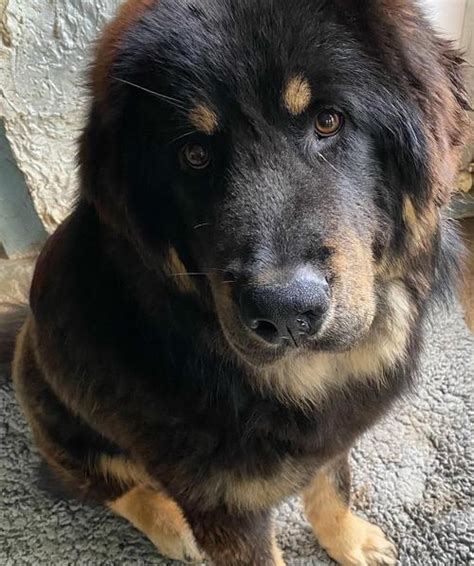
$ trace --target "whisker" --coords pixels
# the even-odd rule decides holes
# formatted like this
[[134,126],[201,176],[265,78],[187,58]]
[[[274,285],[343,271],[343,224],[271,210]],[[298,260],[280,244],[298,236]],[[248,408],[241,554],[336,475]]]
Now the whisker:
[[168,142],[167,141],[167,145],[170,145],[186,137],[194,134],[198,132],[196,130],[192,130],[192,131],[187,132],[175,138]]
[[208,268],[208,271],[204,272],[191,272],[171,273],[166,275],[169,277],[182,277],[189,276],[193,277],[206,276],[213,275],[213,272],[217,272],[228,273],[226,270],[217,268]]
[[215,271],[225,273],[229,273],[228,270],[222,269],[223,268],[218,268],[208,267],[210,268],[205,268],[208,269],[210,271]]
[[343,176],[344,178],[348,179],[347,175],[346,175],[341,171],[338,169],[330,162],[319,152],[317,152],[318,157],[319,157],[326,163],[335,171],[339,174]]
[[176,277],[195,276],[207,276],[208,274],[209,273],[190,272],[186,272],[182,273],[176,273],[168,274],[169,277]]
[[193,227],[194,230],[197,230],[204,227],[209,227],[213,225],[210,223],[200,223]]
[[117,81],[128,85],[143,91],[171,104],[180,109],[187,112],[189,111],[180,101],[172,97],[151,90],[147,88],[137,84],[121,78],[113,76],[112,79]]

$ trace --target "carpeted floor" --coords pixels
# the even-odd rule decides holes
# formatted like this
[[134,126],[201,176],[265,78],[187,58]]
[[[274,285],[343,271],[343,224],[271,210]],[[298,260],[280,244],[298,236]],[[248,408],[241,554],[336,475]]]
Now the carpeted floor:
[[[474,470],[473,433],[474,339],[467,329],[458,311],[448,315],[438,314],[428,329],[427,349],[417,394],[401,402],[388,418],[361,441],[353,455],[354,479],[354,502],[359,511],[381,525],[400,547],[400,564],[421,566],[474,564],[473,474]],[[43,489],[38,479],[39,460],[31,442],[31,438],[14,400],[10,383],[4,370],[0,385],[0,565],[63,565],[76,564],[99,565],[122,565],[169,564],[157,555],[151,544],[124,521],[114,517],[106,510],[88,507],[52,496]],[[317,565],[330,563],[314,541],[308,525],[302,516],[299,501],[291,500],[281,506],[276,517],[279,539],[289,565]]]

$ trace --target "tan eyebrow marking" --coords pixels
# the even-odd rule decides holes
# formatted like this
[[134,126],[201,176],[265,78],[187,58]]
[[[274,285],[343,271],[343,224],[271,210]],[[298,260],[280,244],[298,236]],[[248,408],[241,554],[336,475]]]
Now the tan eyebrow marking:
[[213,134],[217,130],[218,122],[217,117],[214,111],[206,105],[202,103],[198,103],[189,113],[189,120],[192,125],[199,131],[208,135]]
[[292,115],[297,115],[303,112],[308,106],[311,100],[311,89],[307,80],[300,74],[294,76],[289,80],[287,85],[283,94],[283,100],[286,107]]

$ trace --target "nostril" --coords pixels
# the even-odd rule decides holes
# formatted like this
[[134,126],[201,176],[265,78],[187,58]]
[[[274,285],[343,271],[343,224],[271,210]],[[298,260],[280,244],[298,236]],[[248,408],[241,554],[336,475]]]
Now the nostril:
[[266,341],[273,344],[278,342],[280,338],[280,334],[276,326],[272,323],[268,321],[262,320],[256,320],[252,322],[251,327],[254,332],[261,338]]
[[319,309],[321,310],[312,309],[298,315],[291,321],[289,321],[288,326],[289,331],[295,333],[300,336],[309,335],[313,335],[320,329],[326,308]]

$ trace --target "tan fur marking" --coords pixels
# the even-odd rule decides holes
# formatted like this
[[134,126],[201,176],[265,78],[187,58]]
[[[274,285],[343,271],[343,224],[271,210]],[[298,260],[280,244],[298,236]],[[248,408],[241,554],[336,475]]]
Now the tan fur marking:
[[274,563],[274,566],[285,566],[285,563],[283,557],[282,552],[274,538],[272,542],[272,551]]
[[180,258],[175,248],[171,247],[169,250],[167,261],[167,271],[172,277],[176,286],[184,293],[191,293],[196,291],[195,285],[188,274],[187,276],[187,270]]
[[407,225],[411,227],[412,226],[416,226],[417,222],[417,217],[413,203],[410,197],[406,196],[404,200],[403,215],[404,220]]
[[408,267],[404,264],[403,258],[391,258],[384,256],[376,266],[375,272],[377,276],[381,277],[383,281],[389,281],[397,279],[402,279]]
[[26,344],[26,342],[29,331],[31,316],[30,314],[27,319],[23,325],[17,337],[16,342],[15,350],[12,365],[12,376],[14,377],[20,375],[21,365],[23,360]]
[[296,75],[290,79],[286,87],[283,95],[283,99],[285,106],[292,115],[297,115],[302,113],[308,106],[311,100],[311,89],[307,80],[301,75]]
[[262,478],[256,479],[243,479],[232,474],[221,476],[221,480],[224,488],[223,497],[230,508],[241,510],[250,510],[265,509],[277,505],[280,501],[301,488],[304,482],[305,477],[300,469],[289,458],[276,475],[267,479]]
[[133,486],[150,484],[153,483],[143,467],[123,457],[118,456],[114,457],[105,455],[101,455],[99,462],[98,467],[102,474],[107,478],[114,478],[124,485]]
[[[376,274],[382,281],[386,282],[396,280],[407,280],[411,277],[411,281],[416,283],[417,290],[420,296],[427,297],[431,290],[430,273],[421,270],[415,271],[411,268],[409,252],[397,257],[383,257],[376,267]],[[416,246],[411,246],[410,250],[416,256]]]
[[202,559],[190,528],[183,516],[182,512],[174,501],[164,494],[142,487],[135,487],[118,499],[108,505],[114,512],[128,520],[148,537],[161,553],[176,560],[189,561],[198,561]]
[[411,323],[414,313],[414,307],[409,298],[407,290],[402,283],[393,282],[389,285],[388,302],[391,312],[382,318],[375,320],[367,337],[357,346],[347,352],[337,353],[320,353],[293,358],[287,357],[264,372],[268,384],[283,397],[295,403],[305,401],[310,404],[322,400],[335,388],[343,389],[350,379],[371,380],[383,387],[384,369],[391,367],[397,360],[402,359],[405,354]]
[[216,471],[202,480],[192,494],[194,498],[193,502],[203,510],[212,510],[215,501],[221,501],[228,509],[238,513],[253,512],[268,509],[277,505],[285,498],[301,490],[307,483],[312,471],[311,462],[303,466],[289,457],[280,464],[273,474],[266,478],[251,478],[231,470]]
[[385,536],[381,529],[354,515],[343,501],[327,471],[323,469],[317,473],[311,485],[304,493],[305,513],[321,546],[326,550],[331,557],[344,566],[363,566],[371,564],[385,564],[389,566],[396,564],[396,551],[394,546]]
[[193,127],[195,127],[198,131],[211,136],[217,130],[218,124],[217,116],[214,111],[203,103],[199,103],[189,112],[189,120]]
[[426,248],[429,244],[437,225],[436,212],[433,205],[422,212],[423,214],[417,212],[413,203],[410,197],[406,196],[404,200],[403,211],[403,218],[407,228],[411,236],[411,242],[413,245],[413,249],[408,251],[415,252],[422,248]]
[[347,229],[343,234],[334,227],[335,236],[325,240],[324,244],[334,251],[328,262],[328,269],[334,280],[330,308],[322,328],[323,335],[328,328],[337,335],[338,332],[345,333],[345,328],[351,330],[353,338],[366,336],[370,332],[376,313],[375,282],[374,263],[369,242],[364,242],[360,235],[355,230]]

